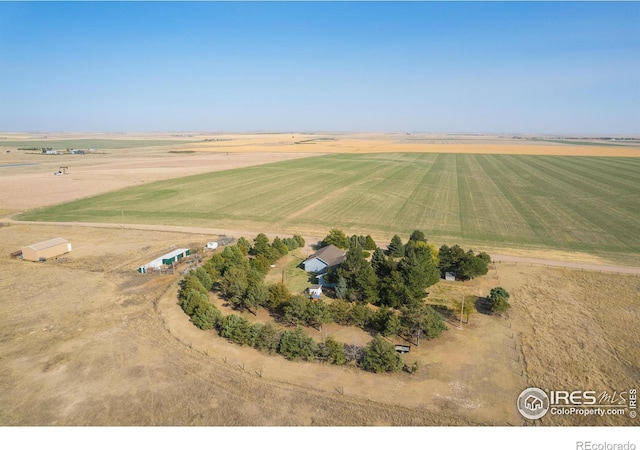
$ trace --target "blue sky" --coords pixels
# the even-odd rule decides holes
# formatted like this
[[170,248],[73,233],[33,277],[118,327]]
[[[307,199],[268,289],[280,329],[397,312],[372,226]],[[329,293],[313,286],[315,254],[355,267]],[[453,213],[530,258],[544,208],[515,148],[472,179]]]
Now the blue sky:
[[9,131],[362,131],[485,132],[575,134],[640,134],[640,3],[634,2],[239,2],[0,2],[0,130]]

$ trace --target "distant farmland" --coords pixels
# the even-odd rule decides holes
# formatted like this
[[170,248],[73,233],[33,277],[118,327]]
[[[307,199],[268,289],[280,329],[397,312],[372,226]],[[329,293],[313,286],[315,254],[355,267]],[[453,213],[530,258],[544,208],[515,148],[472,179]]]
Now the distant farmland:
[[50,221],[118,222],[149,223],[282,232],[302,232],[324,234],[332,226],[355,232],[406,235],[415,229],[422,229],[432,240],[465,242],[488,246],[546,248],[606,255],[614,254],[630,256],[640,255],[640,158],[532,156],[460,154],[339,154],[309,158],[152,183],[24,214],[20,219]]
[[62,140],[49,139],[45,140],[0,140],[0,147],[33,148],[52,148],[59,149],[66,148],[87,149],[91,148],[96,149],[118,149],[144,147],[166,146],[184,144],[190,142],[183,140],[156,140],[140,139],[136,140],[132,139],[68,139]]

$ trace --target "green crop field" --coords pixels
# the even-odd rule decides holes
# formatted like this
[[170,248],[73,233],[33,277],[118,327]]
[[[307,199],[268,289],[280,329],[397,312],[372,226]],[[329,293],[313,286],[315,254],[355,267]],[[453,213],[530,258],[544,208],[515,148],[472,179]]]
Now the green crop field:
[[149,147],[175,145],[188,143],[191,141],[177,140],[135,140],[113,139],[86,139],[48,140],[0,140],[0,147],[21,148],[45,148],[64,149],[68,148],[83,149],[118,149],[144,147]]
[[422,229],[433,241],[467,243],[486,246],[547,248],[607,255],[623,255],[627,261],[640,254],[640,158],[533,156],[411,153],[407,154],[343,154],[314,157],[152,183],[24,214],[24,220],[114,222],[147,223],[283,232],[311,232],[324,235],[330,227],[340,227],[349,232],[405,236],[415,229]]

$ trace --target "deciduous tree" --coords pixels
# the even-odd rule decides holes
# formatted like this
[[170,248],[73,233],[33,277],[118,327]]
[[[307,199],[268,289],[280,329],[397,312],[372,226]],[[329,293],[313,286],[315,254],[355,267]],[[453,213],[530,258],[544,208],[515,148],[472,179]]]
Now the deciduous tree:
[[349,239],[342,230],[334,228],[329,231],[328,235],[324,238],[322,242],[322,246],[334,245],[335,246],[346,250],[349,246]]

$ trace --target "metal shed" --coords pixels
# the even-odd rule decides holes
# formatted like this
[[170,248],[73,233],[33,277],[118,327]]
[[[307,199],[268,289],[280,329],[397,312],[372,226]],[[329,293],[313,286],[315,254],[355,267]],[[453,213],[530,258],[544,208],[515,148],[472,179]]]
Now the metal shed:
[[180,260],[184,257],[190,255],[190,250],[185,248],[181,248],[173,251],[157,258],[145,265],[138,268],[138,272],[142,273],[146,273],[147,269],[152,268],[159,268],[163,265],[170,265]]
[[48,258],[52,258],[69,252],[73,249],[71,243],[61,237],[52,239],[27,246],[21,248],[23,259],[31,261],[36,261],[45,260]]

